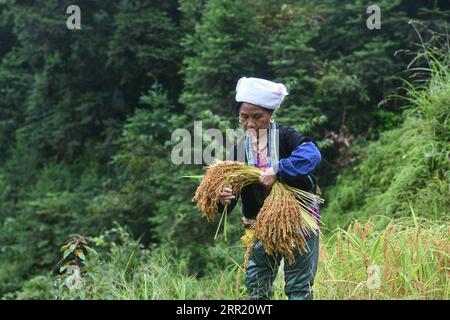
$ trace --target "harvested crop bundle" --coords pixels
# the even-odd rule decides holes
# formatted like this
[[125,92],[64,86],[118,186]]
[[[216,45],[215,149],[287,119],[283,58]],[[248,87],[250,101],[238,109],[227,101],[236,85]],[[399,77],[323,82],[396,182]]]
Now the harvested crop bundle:
[[231,161],[217,161],[208,168],[199,187],[197,189],[193,201],[197,202],[197,206],[199,207],[203,214],[209,221],[213,221],[218,208],[220,194],[225,186],[231,186],[233,193],[237,194],[247,185],[257,182],[261,174],[261,170],[251,167],[239,162]]
[[[268,254],[280,254],[287,258],[289,263],[294,260],[293,250],[306,251],[306,241],[304,237],[304,232],[312,232],[317,234],[318,228],[318,221],[308,212],[312,202],[323,203],[322,199],[315,195],[277,181],[273,185],[270,193],[266,198],[253,227],[256,239],[260,240]],[[218,208],[220,194],[225,186],[231,187],[235,195],[239,194],[243,188],[251,184],[259,182],[259,178],[263,172],[259,169],[236,161],[215,162],[207,169],[203,179],[196,191],[193,201],[195,201],[203,214],[209,221],[213,221]]]

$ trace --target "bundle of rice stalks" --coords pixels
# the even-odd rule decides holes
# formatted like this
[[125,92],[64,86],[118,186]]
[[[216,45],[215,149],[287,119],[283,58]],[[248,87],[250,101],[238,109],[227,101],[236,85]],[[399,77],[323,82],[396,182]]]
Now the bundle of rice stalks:
[[251,167],[239,162],[231,161],[216,161],[215,163],[208,167],[201,183],[197,189],[193,199],[202,212],[202,216],[204,216],[210,221],[214,221],[216,212],[217,212],[220,195],[224,187],[228,186],[232,188],[234,194],[238,194],[246,186],[257,181],[262,172],[258,168]]
[[[322,199],[315,195],[289,186],[278,181],[273,184],[270,194],[266,198],[253,227],[256,239],[262,242],[267,254],[280,254],[287,258],[289,263],[294,260],[293,249],[303,252],[307,250],[303,231],[318,234],[318,222],[308,211],[313,202],[322,203]],[[196,191],[193,201],[195,201],[205,217],[211,222],[215,219],[221,192],[225,186],[231,187],[235,195],[239,194],[244,187],[254,183],[259,183],[259,178],[263,172],[259,169],[239,162],[231,161],[215,162],[207,169],[203,179]]]

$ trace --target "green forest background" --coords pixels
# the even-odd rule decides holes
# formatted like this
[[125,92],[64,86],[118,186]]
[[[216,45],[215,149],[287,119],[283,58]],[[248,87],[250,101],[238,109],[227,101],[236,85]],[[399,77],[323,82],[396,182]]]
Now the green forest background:
[[[449,41],[450,1],[389,0],[371,1],[184,0],[42,1],[0,0],[0,297],[7,299],[98,298],[102,299],[245,298],[241,265],[243,250],[238,241],[242,231],[238,209],[231,215],[228,239],[213,240],[218,223],[206,223],[191,201],[198,183],[182,176],[202,174],[202,165],[175,165],[170,161],[172,132],[178,127],[192,131],[194,120],[203,120],[203,128],[237,128],[234,97],[236,81],[243,76],[255,76],[285,83],[290,93],[274,119],[316,139],[324,157],[317,174],[326,204],[322,211],[324,226],[317,286],[318,298],[338,299],[357,298],[449,298],[449,268],[450,96]],[[357,285],[366,280],[369,260],[383,266],[383,288],[375,292]],[[70,291],[65,285],[71,276],[65,267],[72,261],[82,267],[81,287]],[[66,8],[73,3],[81,7],[81,30],[68,30]],[[366,8],[374,3],[381,8],[381,29],[368,30]],[[281,288],[276,298],[284,299]]]

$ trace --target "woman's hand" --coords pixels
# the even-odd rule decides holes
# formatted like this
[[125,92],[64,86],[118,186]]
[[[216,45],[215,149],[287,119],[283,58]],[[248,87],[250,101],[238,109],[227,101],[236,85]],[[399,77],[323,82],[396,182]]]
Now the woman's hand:
[[254,219],[249,219],[245,217],[242,217],[242,221],[243,225],[245,228],[249,228],[253,226],[252,225],[257,221]]
[[219,200],[222,205],[229,205],[234,198],[235,200],[235,196],[232,193],[232,189],[228,187],[224,187],[224,188],[221,194],[220,195]]
[[268,190],[270,190],[273,184],[277,181],[277,177],[273,169],[274,168],[269,168],[260,176],[259,180],[262,185]]

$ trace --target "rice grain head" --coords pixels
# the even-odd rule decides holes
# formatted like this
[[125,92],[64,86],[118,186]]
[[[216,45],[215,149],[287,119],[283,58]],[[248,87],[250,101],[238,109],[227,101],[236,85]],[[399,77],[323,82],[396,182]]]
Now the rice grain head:
[[[309,214],[308,210],[313,201],[323,203],[322,199],[315,195],[289,186],[277,180],[272,187],[271,192],[266,198],[260,211],[257,216],[255,225],[253,227],[256,239],[262,242],[266,252],[271,255],[281,255],[287,258],[288,262],[292,263],[294,259],[293,249],[303,253],[307,251],[306,242],[303,231],[317,232],[318,228],[316,219]],[[245,186],[258,182],[262,173],[260,169],[235,161],[215,161],[206,171],[203,179],[197,189],[193,200],[201,211],[203,216],[209,221],[214,221],[217,211],[221,192],[225,186],[231,186],[234,195],[239,194]]]

